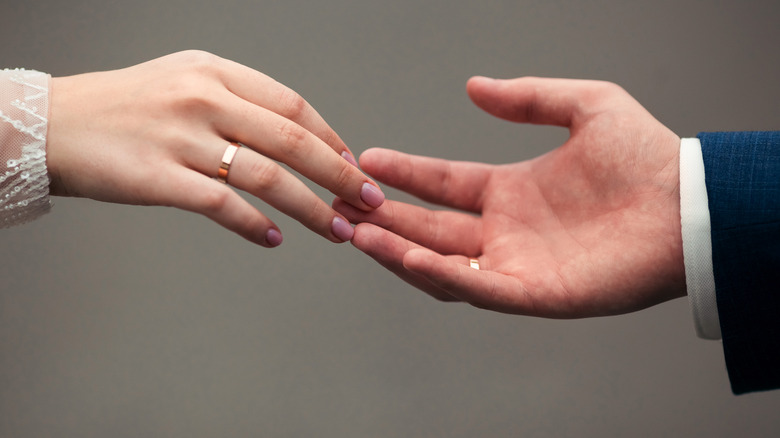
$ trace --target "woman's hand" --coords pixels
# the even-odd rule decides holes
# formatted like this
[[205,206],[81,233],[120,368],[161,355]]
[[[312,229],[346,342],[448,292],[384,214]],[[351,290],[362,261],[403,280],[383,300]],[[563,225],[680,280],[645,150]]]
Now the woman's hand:
[[[478,78],[469,81],[468,92],[476,104],[493,115],[516,122],[558,125],[570,128],[570,137],[564,145],[533,160],[499,166],[427,158],[378,149],[366,151],[359,159],[364,170],[382,182],[434,203],[469,212],[435,211],[390,200],[373,212],[360,211],[336,199],[335,208],[357,223],[353,244],[406,281],[441,300],[460,300],[495,311],[559,318],[595,316],[631,312],[685,294],[679,196],[679,138],[650,115],[637,101],[616,85],[602,82],[529,78],[501,81]],[[468,258],[478,258],[481,270],[471,269]]]
[[384,196],[376,184],[359,171],[347,146],[308,103],[292,90],[257,71],[204,52],[191,51],[178,53],[125,69],[53,79],[47,148],[47,162],[53,195],[87,197],[102,201],[131,204],[172,206],[203,214],[249,240],[267,247],[277,246],[283,240],[280,231],[271,221],[229,187],[215,180],[225,151],[231,141],[246,145],[238,151],[229,169],[227,184],[258,197],[331,241],[342,242],[351,239],[353,231],[347,221],[276,161],[284,163],[360,210],[372,210],[383,202]]

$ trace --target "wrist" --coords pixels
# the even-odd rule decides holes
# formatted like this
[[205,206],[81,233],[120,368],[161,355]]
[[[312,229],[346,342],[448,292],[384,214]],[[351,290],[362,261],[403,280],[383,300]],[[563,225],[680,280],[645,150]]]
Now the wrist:
[[63,148],[64,134],[68,130],[62,125],[66,123],[62,116],[68,111],[63,109],[67,96],[65,78],[52,78],[50,84],[49,128],[48,128],[46,161],[48,173],[50,181],[50,194],[57,196],[69,196],[62,179],[62,168],[65,156]]
[[667,225],[668,241],[667,255],[669,262],[669,271],[665,287],[668,300],[687,296],[685,280],[685,268],[681,219],[680,190],[680,137],[669,130],[663,141],[663,148],[667,152],[668,162],[665,166],[662,175],[662,180],[667,194],[665,210],[666,214],[664,219]]

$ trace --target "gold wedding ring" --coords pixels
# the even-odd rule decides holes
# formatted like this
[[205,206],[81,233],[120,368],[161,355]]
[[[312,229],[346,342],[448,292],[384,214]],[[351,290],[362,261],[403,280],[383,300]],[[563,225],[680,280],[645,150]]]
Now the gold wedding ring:
[[218,171],[217,180],[222,183],[227,184],[227,179],[230,167],[233,160],[240,146],[238,143],[231,142],[227,147],[223,155],[222,160],[220,167]]
[[470,258],[469,261],[469,266],[474,269],[479,270],[480,270],[480,263],[478,259],[474,258]]

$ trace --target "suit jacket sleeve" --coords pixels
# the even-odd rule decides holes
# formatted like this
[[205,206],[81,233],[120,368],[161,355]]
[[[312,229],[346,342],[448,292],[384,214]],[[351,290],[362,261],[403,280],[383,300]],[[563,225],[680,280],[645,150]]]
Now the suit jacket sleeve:
[[711,223],[713,264],[717,301],[725,358],[732,389],[735,394],[780,388],[780,258],[780,132],[735,132],[731,133],[702,133],[697,137],[701,140]]

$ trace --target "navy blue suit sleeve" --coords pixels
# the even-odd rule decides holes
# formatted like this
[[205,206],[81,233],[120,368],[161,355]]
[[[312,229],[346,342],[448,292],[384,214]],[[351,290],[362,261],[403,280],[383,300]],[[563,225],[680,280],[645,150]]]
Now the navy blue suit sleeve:
[[702,145],[712,230],[713,264],[719,317],[722,332],[724,353],[732,389],[735,394],[780,388],[780,245],[780,132],[736,132],[732,133],[703,133],[698,136]]

